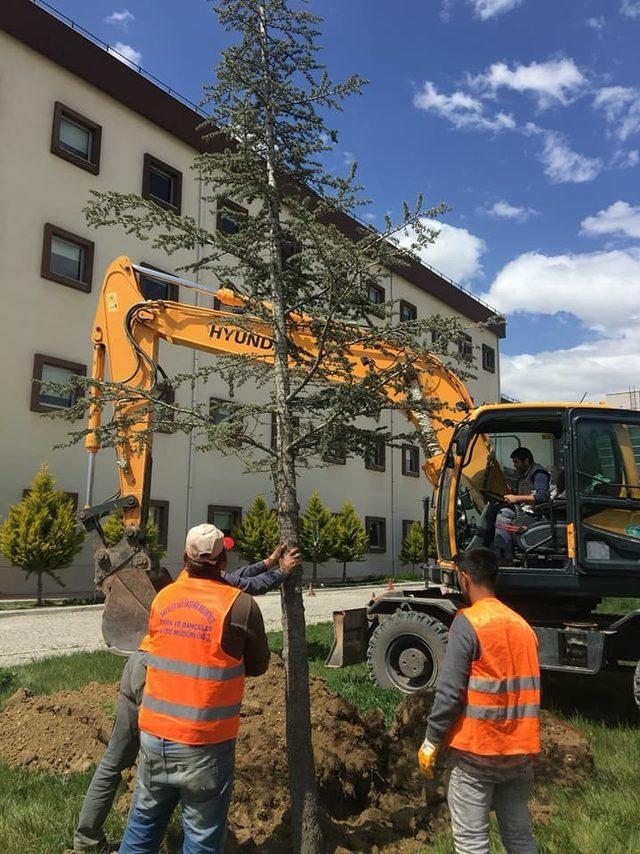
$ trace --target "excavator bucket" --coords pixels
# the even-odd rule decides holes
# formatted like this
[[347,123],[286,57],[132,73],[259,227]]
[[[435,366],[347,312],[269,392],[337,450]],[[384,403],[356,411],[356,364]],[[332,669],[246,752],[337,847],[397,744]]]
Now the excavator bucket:
[[324,666],[336,668],[364,662],[366,658],[368,642],[369,628],[367,616],[367,608],[357,608],[333,612],[333,620],[334,638],[330,653]]
[[[102,631],[105,642],[113,651],[123,654],[130,654],[138,649],[147,629],[151,603],[159,589],[171,581],[171,577],[163,570],[151,573],[145,569],[133,566],[124,568],[108,576],[101,585],[106,596],[102,622]],[[164,572],[167,577],[157,577]]]

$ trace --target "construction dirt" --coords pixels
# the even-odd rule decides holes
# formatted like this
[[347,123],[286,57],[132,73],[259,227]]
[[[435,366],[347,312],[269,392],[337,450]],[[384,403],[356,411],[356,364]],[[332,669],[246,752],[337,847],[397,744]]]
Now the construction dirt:
[[[328,851],[343,854],[347,852],[418,852],[431,835],[446,822],[443,785],[426,784],[416,769],[416,752],[421,741],[432,700],[430,691],[409,698],[401,704],[390,732],[385,729],[381,711],[363,718],[351,704],[329,690],[321,678],[311,679],[313,741]],[[274,656],[269,672],[259,679],[247,681],[238,746],[234,797],[230,812],[229,853],[278,854],[289,852],[284,704],[284,673],[281,661]],[[22,689],[13,696],[0,717],[0,756],[8,765],[65,774],[89,769],[101,756],[109,737],[117,687],[93,682],[80,691],[33,697]],[[593,761],[583,735],[548,713],[543,713],[542,723],[544,752],[538,764],[534,815],[541,821],[551,812],[544,796],[544,783],[552,782],[567,786],[578,785],[592,773]],[[117,808],[126,810],[134,773],[129,774],[128,787]],[[177,841],[168,841],[165,852],[179,851]]]

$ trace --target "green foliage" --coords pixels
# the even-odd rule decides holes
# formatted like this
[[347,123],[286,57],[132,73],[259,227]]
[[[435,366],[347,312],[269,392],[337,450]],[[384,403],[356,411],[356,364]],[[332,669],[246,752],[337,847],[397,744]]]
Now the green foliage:
[[337,528],[337,537],[338,541],[336,550],[334,554],[335,558],[343,564],[343,571],[342,580],[346,581],[347,574],[346,569],[347,563],[361,560],[367,552],[369,540],[361,520],[357,514],[354,505],[348,500],[343,503],[340,513],[336,516]]
[[273,552],[280,542],[280,530],[276,516],[268,507],[263,497],[257,496],[248,511],[243,517],[242,521],[236,528],[233,534],[237,549],[249,563],[256,563],[268,556]]
[[[124,533],[123,511],[120,509],[109,516],[103,525],[103,529],[108,545],[113,546],[119,542]],[[153,561],[159,561],[167,554],[160,542],[160,533],[158,527],[153,521],[149,519],[146,525],[146,544],[149,555]]]
[[0,667],[0,694],[8,689],[12,687],[16,680],[17,675],[15,671],[5,667]]
[[299,533],[299,544],[304,560],[312,563],[313,569],[312,580],[314,584],[317,580],[317,566],[323,564],[334,556],[339,544],[336,518],[330,510],[324,506],[317,492],[313,491],[305,512],[300,520]]
[[11,506],[7,518],[0,527],[0,551],[14,565],[23,569],[28,577],[32,574],[37,575],[37,595],[38,605],[42,604],[42,576],[46,574],[60,585],[65,585],[56,575],[57,571],[70,565],[74,557],[80,550],[86,534],[77,522],[72,502],[65,493],[55,488],[55,480],[44,464],[33,479],[29,491],[19,503]]
[[407,564],[411,564],[413,569],[415,569],[415,565],[423,562],[424,554],[424,529],[420,522],[415,521],[411,525],[404,540],[403,539],[400,555],[400,560],[403,565]]

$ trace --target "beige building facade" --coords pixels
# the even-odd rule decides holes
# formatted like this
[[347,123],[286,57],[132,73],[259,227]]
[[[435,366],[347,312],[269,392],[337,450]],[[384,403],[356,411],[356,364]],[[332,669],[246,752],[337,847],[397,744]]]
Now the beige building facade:
[[[183,254],[167,257],[116,228],[89,230],[82,211],[93,190],[145,193],[189,215],[211,230],[221,225],[221,210],[211,210],[201,202],[200,188],[190,166],[201,144],[196,128],[201,119],[194,110],[29,0],[6,0],[0,7],[0,184],[2,207],[0,242],[3,305],[0,350],[4,369],[0,395],[3,413],[0,431],[0,518],[20,497],[41,464],[47,461],[61,488],[83,505],[87,457],[82,446],[55,448],[66,441],[69,425],[46,415],[66,402],[42,391],[35,379],[62,379],[72,372],[90,372],[90,331],[102,277],[111,259],[122,254],[167,272],[192,259]],[[236,457],[195,451],[186,435],[158,435],[154,442],[153,511],[167,546],[166,566],[175,574],[180,566],[185,529],[208,518],[228,527],[260,493],[273,505],[272,487],[266,475],[242,473]],[[375,469],[359,460],[299,472],[299,491],[302,508],[315,488],[327,506],[336,511],[348,497],[371,529],[374,546],[364,562],[350,566],[350,575],[385,574],[401,569],[398,557],[405,524],[422,518],[422,500],[431,491],[420,470],[422,451],[389,448]],[[401,275],[390,273],[384,278],[384,299],[402,300],[421,318],[433,313],[455,314],[467,319],[477,378],[468,383],[476,404],[499,400],[499,329],[479,328],[494,312],[432,270],[417,263]],[[93,542],[89,539],[74,565],[61,573],[66,590],[46,581],[47,594],[85,595],[93,591]],[[113,453],[107,449],[98,454],[94,498],[97,503],[117,491]],[[34,584],[0,558],[0,597],[17,597],[32,592]],[[170,375],[193,370],[193,351],[161,344],[162,365]],[[228,389],[212,378],[197,388],[198,400],[228,398]],[[336,578],[341,568],[332,562],[321,569],[326,578]],[[193,303],[193,291],[183,288],[170,297]],[[191,390],[184,387],[177,391],[178,400],[188,403]],[[244,388],[237,399],[249,399],[252,390]]]

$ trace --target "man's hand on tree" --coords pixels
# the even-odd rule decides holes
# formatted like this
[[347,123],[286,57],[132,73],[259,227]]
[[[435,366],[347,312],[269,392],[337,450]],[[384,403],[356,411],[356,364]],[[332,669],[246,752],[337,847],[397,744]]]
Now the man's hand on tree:
[[288,576],[302,563],[302,557],[298,548],[294,548],[281,557],[279,564],[281,570]]
[[283,544],[279,544],[270,556],[263,561],[269,569],[270,569],[278,565],[287,547]]

